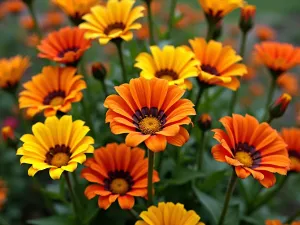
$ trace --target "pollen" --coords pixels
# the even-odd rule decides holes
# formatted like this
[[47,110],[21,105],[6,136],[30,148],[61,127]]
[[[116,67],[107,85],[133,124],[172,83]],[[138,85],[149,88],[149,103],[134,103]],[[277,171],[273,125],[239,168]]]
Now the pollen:
[[161,122],[155,117],[149,116],[151,117],[146,117],[139,122],[139,127],[140,129],[143,134],[151,134],[151,135],[156,133],[157,132],[161,130]]
[[129,187],[130,187],[128,183],[125,179],[121,178],[117,178],[113,180],[112,181],[110,185],[110,189],[112,193],[117,194],[123,195],[127,193],[129,189]]
[[56,96],[58,97],[54,97],[50,102],[50,105],[55,106],[62,105],[64,100],[64,98],[59,96]]
[[242,151],[240,151],[235,154],[235,158],[246,167],[251,167],[253,164],[253,160],[250,154],[246,152]]
[[53,156],[53,157],[51,161],[51,165],[58,167],[65,166],[67,165],[70,159],[70,156],[69,158],[68,154],[61,152],[57,153]]

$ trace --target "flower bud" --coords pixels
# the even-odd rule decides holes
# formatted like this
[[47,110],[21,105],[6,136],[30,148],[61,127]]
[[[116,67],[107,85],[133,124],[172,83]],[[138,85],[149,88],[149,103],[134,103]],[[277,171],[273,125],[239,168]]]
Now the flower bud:
[[200,115],[200,116],[198,120],[198,125],[200,129],[204,132],[211,129],[212,124],[212,120],[210,115],[208,114],[204,114]]
[[30,5],[32,4],[33,0],[22,0],[25,4]]
[[241,30],[245,33],[252,29],[252,28],[254,24],[254,20],[256,12],[256,6],[252,5],[245,5],[241,10],[240,21],[239,25]]
[[278,118],[282,116],[285,112],[291,100],[292,99],[290,95],[286,93],[284,93],[271,105],[269,111],[271,119],[272,118]]
[[15,139],[14,138],[14,131],[12,127],[10,126],[4,126],[1,130],[3,140],[6,141],[10,139],[11,140]]
[[97,62],[92,65],[92,73],[94,78],[100,81],[104,81],[105,78],[107,74],[107,71],[103,64],[99,62]]

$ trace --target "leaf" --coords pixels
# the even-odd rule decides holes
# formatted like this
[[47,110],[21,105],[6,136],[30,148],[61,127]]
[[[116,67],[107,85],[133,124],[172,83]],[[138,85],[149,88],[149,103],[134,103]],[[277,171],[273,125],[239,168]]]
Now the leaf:
[[227,171],[228,170],[222,170],[209,174],[206,178],[205,176],[205,180],[198,185],[199,189],[205,192],[207,192],[214,189],[218,184],[224,177]]
[[253,217],[246,217],[246,216],[242,218],[242,221],[244,221],[250,224],[255,225],[261,225],[261,222]]
[[239,224],[240,218],[240,207],[238,203],[237,205],[231,206],[230,207],[226,215],[224,225],[228,225]]
[[200,178],[205,176],[205,174],[201,172],[195,171],[190,169],[180,168],[181,169],[177,169],[173,174],[176,176],[171,179],[167,180],[165,183],[169,185],[182,185],[197,178]]
[[68,225],[72,225],[76,224],[76,221],[72,218],[68,216],[64,215],[65,216],[55,216],[43,218],[31,220],[27,221],[28,224],[37,225]]

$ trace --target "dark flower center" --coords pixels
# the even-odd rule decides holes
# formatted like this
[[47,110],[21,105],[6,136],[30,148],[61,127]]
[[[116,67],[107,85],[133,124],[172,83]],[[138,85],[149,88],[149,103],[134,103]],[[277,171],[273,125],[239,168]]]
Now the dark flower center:
[[215,23],[219,22],[223,17],[222,15],[223,11],[222,10],[218,10],[217,13],[214,14],[213,10],[211,9],[209,9],[208,13],[205,13],[205,16],[211,21]]
[[201,69],[205,72],[218,76],[220,75],[217,69],[216,68],[209,65],[205,65],[205,64],[201,66]]
[[55,147],[51,147],[47,153],[45,163],[59,167],[67,165],[70,159],[71,154],[70,149],[71,148],[63,144],[61,145],[55,145]]
[[108,191],[110,191],[115,194],[125,195],[126,193],[130,191],[134,183],[132,178],[129,172],[126,172],[122,170],[119,170],[115,171],[110,171],[108,174],[108,179],[107,177],[104,181],[104,189]]
[[243,143],[239,142],[235,147],[232,151],[234,154],[236,159],[240,161],[242,163],[247,167],[251,168],[255,168],[259,166],[261,161],[261,156],[260,152],[256,150],[254,146],[250,146],[247,142]]
[[76,52],[81,48],[77,47],[72,47],[64,49],[57,54],[57,57],[62,58],[63,58],[66,53],[71,52]]
[[136,130],[146,135],[146,134],[150,134],[152,135],[161,130],[166,122],[167,115],[165,114],[163,110],[157,111],[159,110],[155,107],[151,107],[150,110],[148,107],[144,107],[140,110],[137,110],[133,116],[132,115],[133,120],[133,124],[136,126]]
[[162,69],[164,70],[157,71],[155,75],[158,78],[160,78],[168,80],[168,81],[177,80],[179,76],[178,75],[175,71],[168,69]]
[[293,157],[299,159],[300,161],[300,152],[293,150],[289,150],[288,153],[289,153],[289,157]]
[[124,30],[126,26],[125,25],[124,23],[120,22],[116,22],[116,23],[108,25],[105,29],[104,32],[104,34],[108,35],[114,30]]
[[43,103],[45,105],[55,105],[53,106],[59,105],[59,102],[61,105],[61,101],[66,97],[65,91],[59,90],[57,91],[53,91],[51,92],[44,98]]

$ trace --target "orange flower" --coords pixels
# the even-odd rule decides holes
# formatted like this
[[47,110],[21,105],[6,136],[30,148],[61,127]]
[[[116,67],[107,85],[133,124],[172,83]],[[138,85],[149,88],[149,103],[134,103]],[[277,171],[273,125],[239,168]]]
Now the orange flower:
[[283,93],[270,107],[269,113],[270,111],[270,116],[273,118],[278,118],[282,116],[285,112],[286,111],[288,106],[290,103],[291,99],[292,99],[290,95],[286,93]]
[[289,157],[291,161],[291,163],[290,170],[298,172],[300,172],[300,141],[299,137],[300,133],[300,129],[298,128],[284,128],[286,129],[282,129],[281,133],[282,137],[288,146],[287,149],[288,149]]
[[277,85],[281,88],[286,92],[291,95],[296,96],[298,96],[299,85],[298,84],[298,79],[297,79],[295,74],[289,73],[285,73],[281,75],[280,76],[277,80]]
[[252,80],[256,75],[256,69],[253,67],[247,66],[247,72],[242,78],[245,80]]
[[282,175],[286,175],[288,168],[289,170],[290,161],[288,157],[287,146],[276,130],[274,130],[268,123],[259,123],[256,118],[249,115],[243,116],[234,113],[232,117],[227,116],[220,119],[220,121],[226,129],[226,132],[221,129],[214,129],[214,137],[220,144],[215,145],[212,149],[212,153],[215,160],[228,163],[230,165],[234,166],[237,176],[243,179],[248,177],[250,174],[262,184],[263,186],[268,188],[272,186],[276,183],[276,178],[273,173],[277,172]]
[[40,42],[40,37],[35,33],[32,34],[27,36],[25,42],[26,45],[30,47],[34,47],[35,48]]
[[192,7],[189,5],[185,3],[178,3],[176,7],[176,11],[178,11],[180,15],[180,19],[178,21],[175,25],[177,28],[183,28],[200,22],[203,21],[204,17],[204,14],[198,10],[196,10]]
[[42,73],[37,75],[33,77],[31,81],[26,82],[23,86],[24,86],[25,90],[20,93],[19,101],[19,105],[20,109],[26,108],[28,116],[33,116],[43,110],[46,117],[56,115],[57,111],[60,111],[65,113],[71,110],[71,104],[74,102],[78,102],[82,99],[83,95],[81,91],[87,87],[85,81],[81,80],[82,76],[80,75],[76,75],[76,68],[68,67],[62,67],[64,68],[48,66],[43,68]]
[[141,29],[137,30],[136,35],[137,39],[141,40],[145,40],[149,38],[149,29],[148,24],[142,24],[142,25]]
[[212,123],[212,119],[210,115],[206,113],[202,114],[199,117],[198,121],[198,125],[202,131],[205,131],[203,132],[210,130],[211,128]]
[[[97,195],[99,195],[98,202],[99,208],[108,209],[112,203],[118,199],[118,203],[122,209],[131,209],[134,205],[135,201],[134,197],[141,197],[146,198],[147,194],[147,188],[148,160],[145,156],[145,150],[138,148],[134,148],[132,149],[124,144],[111,143],[94,151],[94,157],[87,159],[84,165],[88,168],[83,169],[81,174],[83,178],[95,184],[89,185],[85,190],[85,194],[88,199],[94,198]],[[153,183],[158,182],[159,178],[157,171],[153,170]]]
[[28,30],[32,30],[34,27],[34,22],[31,16],[27,15],[29,16],[24,16],[20,18],[20,22],[21,26]]
[[55,11],[50,11],[44,14],[42,19],[41,26],[43,29],[44,30],[49,30],[53,28],[56,28],[60,26],[65,22],[66,18],[63,13]]
[[182,125],[191,123],[191,119],[187,116],[196,114],[191,101],[187,99],[180,99],[184,93],[182,89],[174,85],[168,85],[168,81],[163,79],[154,78],[150,80],[141,77],[136,79],[132,79],[129,84],[124,84],[115,88],[119,95],[112,95],[108,96],[104,103],[104,107],[109,108],[106,115],[106,122],[109,122],[112,133],[117,134],[128,133],[126,140],[126,145],[134,147],[145,141],[146,146],[151,150],[155,152],[165,150],[167,142],[176,146],[182,146],[189,139],[189,135],[187,131]]
[[25,9],[26,7],[24,3],[20,0],[8,0],[4,2],[1,5],[1,7],[3,7],[5,11],[9,12],[10,13],[15,13],[15,14],[19,13]]
[[270,26],[264,25],[257,25],[255,29],[256,34],[257,38],[261,41],[268,41],[275,40],[276,35],[276,31],[272,28]]
[[300,48],[298,47],[294,47],[293,45],[285,43],[273,42],[263,42],[255,45],[255,53],[259,59],[271,72],[274,78],[277,79],[280,75],[284,73],[288,70],[300,64]]
[[3,140],[5,141],[9,139],[14,139],[14,131],[12,127],[10,126],[6,126],[2,127],[1,131]]
[[0,180],[0,210],[2,209],[7,197],[7,194],[8,190],[5,183],[1,178]]
[[195,54],[197,59],[201,62],[201,71],[198,77],[199,81],[204,85],[210,86],[217,85],[226,87],[232,90],[237,90],[240,85],[240,83],[237,76],[242,76],[247,73],[246,65],[237,63],[242,60],[242,57],[236,54],[235,50],[230,46],[222,46],[222,43],[214,41],[209,41],[208,43],[202,38],[197,38],[189,41]]
[[246,5],[242,7],[241,12],[240,21],[239,25],[240,27],[243,32],[247,32],[251,29],[252,29],[254,22],[254,20],[256,12],[256,6],[252,5],[250,5],[246,4]]
[[[265,224],[266,225],[285,225],[279,220],[267,220]],[[300,221],[295,221],[290,224],[291,225],[300,225]]]
[[91,45],[90,41],[85,39],[84,36],[85,32],[77,27],[73,28],[69,27],[65,27],[57,31],[50,33],[46,39],[42,40],[40,45],[36,48],[38,48],[40,52],[38,55],[41,58],[46,58],[52,60],[56,62],[63,63],[70,65],[76,65],[80,59],[83,54]]

